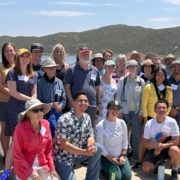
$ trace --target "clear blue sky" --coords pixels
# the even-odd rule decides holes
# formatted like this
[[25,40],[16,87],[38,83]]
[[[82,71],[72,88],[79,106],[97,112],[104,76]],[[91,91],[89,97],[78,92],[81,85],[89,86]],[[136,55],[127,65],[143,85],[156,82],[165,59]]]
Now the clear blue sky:
[[115,24],[123,24],[135,26],[140,26],[158,29],[161,28],[180,26],[180,0],[108,0],[106,1],[98,0],[32,0],[0,0],[0,36],[4,35],[17,36],[40,36],[52,34],[60,32],[79,32],[92,29]]

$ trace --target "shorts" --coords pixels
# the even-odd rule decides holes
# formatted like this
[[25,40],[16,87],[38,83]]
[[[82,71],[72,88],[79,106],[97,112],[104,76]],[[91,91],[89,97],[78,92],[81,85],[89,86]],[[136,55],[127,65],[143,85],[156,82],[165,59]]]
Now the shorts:
[[7,111],[8,109],[7,104],[9,103],[5,102],[0,102],[0,121],[5,121],[5,117],[7,116]]
[[154,149],[148,150],[145,152],[145,154],[143,162],[149,162],[155,165],[155,166],[161,161],[167,159],[169,159],[168,149],[169,151],[168,147],[167,149],[162,150],[160,154],[157,156],[155,156],[154,151]]

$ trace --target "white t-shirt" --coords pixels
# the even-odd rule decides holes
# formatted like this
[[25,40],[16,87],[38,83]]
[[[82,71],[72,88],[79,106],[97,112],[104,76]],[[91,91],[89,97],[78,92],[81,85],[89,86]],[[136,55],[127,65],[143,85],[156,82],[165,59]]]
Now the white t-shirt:
[[167,137],[172,136],[179,136],[180,134],[178,125],[175,119],[171,118],[172,117],[167,116],[164,121],[165,122],[159,123],[157,122],[155,118],[152,119],[147,122],[145,126],[144,133],[143,137],[146,139],[150,140],[154,142],[156,141],[160,141]]
[[102,145],[102,154],[105,156],[109,154],[117,157],[122,154],[121,153],[122,149],[127,149],[128,145],[127,128],[126,124],[125,124],[124,120],[120,119],[117,118],[115,122],[111,122],[107,120],[102,120],[97,124],[96,129],[96,142]]

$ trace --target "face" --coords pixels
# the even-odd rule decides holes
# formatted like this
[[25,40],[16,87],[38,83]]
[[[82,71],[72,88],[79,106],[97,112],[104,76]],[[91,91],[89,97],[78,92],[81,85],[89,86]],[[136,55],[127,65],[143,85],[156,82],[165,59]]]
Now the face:
[[137,61],[138,62],[140,62],[140,58],[139,54],[132,54],[130,59],[133,59]]
[[116,116],[116,118],[119,114],[119,108],[115,106],[111,106],[108,110],[109,115],[114,116]]
[[180,75],[180,64],[174,64],[172,67],[172,74],[176,76],[179,75]]
[[161,70],[159,70],[156,74],[155,80],[156,78],[156,83],[159,85],[163,83],[165,79],[165,76],[163,71]]
[[56,67],[47,67],[42,69],[44,70],[44,71],[48,77],[50,79],[54,78],[56,73]]
[[161,60],[158,58],[154,58],[156,59],[152,59],[153,64],[155,65],[155,69],[156,69],[160,68],[161,64]]
[[81,52],[81,54],[80,52],[78,56],[79,58],[79,62],[83,64],[90,64],[91,57],[91,53],[89,52]]
[[170,58],[166,59],[165,61],[166,67],[167,65],[170,69],[171,67],[171,65],[174,59]]
[[32,63],[36,65],[37,63],[38,65],[40,61],[43,53],[41,50],[37,49],[38,50],[32,50],[31,54],[32,62]]
[[144,65],[144,73],[146,74],[150,74],[152,71],[152,66],[150,65]]
[[165,117],[167,112],[167,107],[165,103],[158,103],[155,108],[155,112],[157,117]]
[[75,101],[75,106],[76,110],[77,110],[81,112],[85,112],[87,110],[89,103],[88,102],[88,98],[84,95],[79,95],[77,99]]
[[104,65],[103,61],[104,60],[100,58],[96,58],[94,62],[95,67],[98,69],[104,68],[103,67],[103,63]]
[[23,54],[19,56],[20,64],[22,66],[27,66],[30,62],[30,54],[28,53],[23,53]]
[[137,66],[128,66],[128,68],[127,68],[129,73],[131,74],[129,75],[136,75],[137,73]]
[[58,62],[63,60],[64,54],[63,50],[59,47],[56,47],[55,51],[54,52],[54,58],[56,63],[58,63]]
[[110,52],[106,52],[104,55],[104,59],[107,60],[112,60],[112,54]]
[[126,63],[124,59],[119,59],[117,62],[118,69],[120,70],[124,70],[126,67]]
[[14,63],[14,61],[16,53],[12,45],[7,45],[4,51],[4,55],[9,63],[12,64]]
[[27,114],[31,121],[32,120],[37,120],[37,121],[42,119],[44,114],[44,110],[43,106],[39,106],[37,107],[36,107],[29,111],[28,112]]
[[112,74],[114,72],[115,66],[113,65],[109,65],[111,66],[106,66],[105,68],[105,72],[108,73]]

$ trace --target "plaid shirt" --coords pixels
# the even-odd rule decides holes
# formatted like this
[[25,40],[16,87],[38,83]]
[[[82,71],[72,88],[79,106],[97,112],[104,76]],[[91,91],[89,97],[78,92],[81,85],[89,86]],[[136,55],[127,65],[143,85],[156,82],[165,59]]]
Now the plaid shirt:
[[92,127],[90,117],[88,114],[84,113],[80,120],[76,117],[74,109],[73,109],[67,113],[63,114],[59,119],[57,123],[57,125],[55,133],[54,146],[53,150],[54,156],[54,160],[56,160],[64,164],[69,166],[73,166],[74,158],[75,158],[79,155],[72,154],[60,148],[60,144],[58,144],[60,137],[64,139],[66,139],[72,144],[77,147],[82,148],[87,144],[87,138],[91,137],[89,136],[94,136]]

